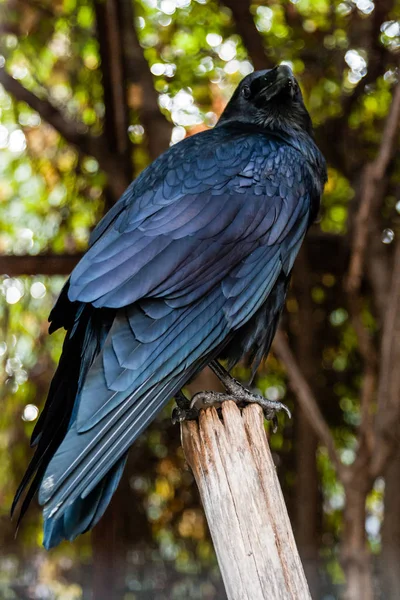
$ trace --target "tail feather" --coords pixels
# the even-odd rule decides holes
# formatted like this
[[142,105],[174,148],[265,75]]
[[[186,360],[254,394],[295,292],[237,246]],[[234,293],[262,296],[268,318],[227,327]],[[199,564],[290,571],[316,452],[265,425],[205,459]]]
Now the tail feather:
[[[67,332],[59,365],[52,382],[44,414],[34,434],[34,441],[37,445],[36,453],[16,494],[14,508],[32,477],[32,482],[21,508],[20,519],[39,488],[39,503],[43,505],[44,527],[44,544],[46,548],[54,547],[63,539],[71,540],[92,527],[102,516],[120,480],[129,448],[133,442],[150,423],[165,404],[197,372],[211,360],[217,357],[232,335],[222,311],[213,319],[204,320],[202,311],[191,329],[183,325],[173,330],[181,340],[172,339],[163,363],[159,365],[149,350],[148,360],[153,367],[140,386],[136,380],[126,388],[115,406],[87,429],[78,428],[79,407],[87,381],[88,373],[97,372],[95,367],[105,352],[117,311],[85,305],[76,305],[75,319],[69,319]],[[104,390],[94,386],[94,400],[105,401]],[[62,318],[55,312],[55,318],[62,324]],[[132,342],[130,337],[126,342],[129,346]],[[100,379],[105,375],[99,372]]]
[[59,544],[62,540],[66,539],[72,541],[79,535],[84,533],[96,525],[104,513],[120,481],[127,459],[127,452],[114,466],[106,476],[97,485],[86,498],[78,498],[68,508],[63,515],[45,519],[44,528],[44,538],[43,545],[47,550]]
[[[76,409],[76,399],[83,381],[95,357],[101,348],[107,332],[112,322],[112,311],[95,311],[92,306],[76,303],[69,307],[69,313],[61,319],[60,315],[64,310],[66,305],[65,288],[57,304],[50,315],[56,324],[53,330],[64,324],[68,327],[59,364],[51,383],[46,404],[32,434],[31,445],[36,447],[36,451],[16,492],[11,509],[12,516],[30,482],[30,484],[22,503],[18,517],[17,528],[41,484],[45,472],[51,460],[65,436],[73,420]],[[57,537],[58,524],[51,535]],[[74,317],[70,316],[73,309]]]
[[[173,369],[159,381],[157,370],[150,380],[146,389],[126,389],[125,399],[120,403],[105,417],[88,430],[80,431],[76,420],[67,433],[62,445],[53,458],[46,472],[39,494],[39,502],[44,506],[44,518],[50,518],[57,514],[61,516],[76,499],[88,495],[120,457],[124,455],[135,440],[150,423],[165,404],[177,391],[181,389],[192,376],[220,354],[221,349],[230,338],[230,334],[224,330],[224,326],[221,322],[218,327],[204,335],[206,340],[199,340],[182,362],[179,369]],[[213,349],[203,354],[207,349],[207,345]]]

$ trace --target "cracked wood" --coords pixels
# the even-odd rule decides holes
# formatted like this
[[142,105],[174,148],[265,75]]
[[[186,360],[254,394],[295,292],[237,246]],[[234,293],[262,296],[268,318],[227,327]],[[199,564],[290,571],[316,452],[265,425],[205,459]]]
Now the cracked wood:
[[222,404],[222,422],[214,408],[202,410],[198,422],[191,421],[182,424],[182,443],[186,458],[193,471],[199,489],[225,586],[229,600],[290,600],[311,598],[295,542],[280,486],[265,433],[263,414],[260,406],[250,405],[241,412],[233,402],[227,401]]

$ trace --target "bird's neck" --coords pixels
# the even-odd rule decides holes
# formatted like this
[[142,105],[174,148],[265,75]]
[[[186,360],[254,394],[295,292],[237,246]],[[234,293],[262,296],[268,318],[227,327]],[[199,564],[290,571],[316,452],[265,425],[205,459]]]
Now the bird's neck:
[[266,123],[262,125],[247,122],[240,119],[228,119],[220,120],[217,126],[226,126],[231,129],[238,130],[252,134],[256,133],[274,137],[289,145],[301,153],[310,169],[310,172],[314,181],[317,193],[322,193],[323,187],[327,179],[325,159],[314,141],[312,128],[308,131],[284,122],[279,125],[276,121],[270,124]]
[[315,169],[325,184],[326,178],[326,164],[323,156],[316,144],[312,135],[307,132],[299,130],[295,130],[281,129],[282,130],[271,131],[272,134],[280,138],[297,150],[302,154],[313,169]]

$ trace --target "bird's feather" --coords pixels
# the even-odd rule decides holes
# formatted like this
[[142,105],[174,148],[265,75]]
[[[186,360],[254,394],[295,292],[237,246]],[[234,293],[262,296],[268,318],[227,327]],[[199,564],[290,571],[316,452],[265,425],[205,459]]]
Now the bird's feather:
[[[294,259],[309,224],[314,195],[310,166],[301,151],[278,135],[244,131],[239,127],[224,126],[196,135],[171,148],[138,177],[92,233],[89,249],[74,271],[51,315],[53,329],[64,325],[68,331],[62,359],[33,439],[39,447],[17,494],[18,499],[29,480],[37,473],[23,510],[40,483],[39,502],[44,505],[46,546],[52,546],[63,538],[71,539],[94,525],[103,513],[120,478],[129,447],[173,395],[208,362],[226,352],[233,363],[246,353],[256,366],[270,345],[283,304]],[[72,371],[66,368],[73,352]]]
[[[238,134],[233,140],[231,135],[223,137],[221,131],[213,130],[188,139],[186,144],[174,147],[143,173],[131,189],[131,195],[119,200],[125,207],[116,219],[110,219],[107,225],[100,223],[101,237],[94,236],[95,241],[72,274],[68,294],[71,301],[92,302],[94,306],[119,308],[131,304],[144,297],[168,297],[169,293],[181,294],[184,301],[193,302],[193,296],[187,296],[188,271],[192,273],[192,279],[197,278],[196,287],[203,293],[201,271],[207,273],[213,269],[215,258],[222,260],[216,278],[209,278],[214,286],[236,265],[261,244],[272,245],[283,235],[285,227],[290,231],[296,220],[298,211],[309,209],[310,197],[305,191],[303,181],[309,177],[306,167],[298,161],[298,152],[289,145],[285,145],[272,136]],[[182,181],[176,174],[173,180],[171,174],[182,168],[182,162],[189,165],[186,176]],[[287,172],[300,183],[300,191],[288,188]],[[168,187],[168,197],[164,195],[166,174],[175,185]],[[215,196],[211,193],[216,183],[220,185],[219,194]],[[242,179],[250,180],[252,185],[242,188]],[[207,160],[208,170],[202,170],[201,165]],[[198,153],[199,145],[206,147]]]

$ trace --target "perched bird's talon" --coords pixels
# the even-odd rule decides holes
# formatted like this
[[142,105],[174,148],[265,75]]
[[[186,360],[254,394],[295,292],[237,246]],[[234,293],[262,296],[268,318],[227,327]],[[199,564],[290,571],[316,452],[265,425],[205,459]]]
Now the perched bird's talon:
[[185,420],[186,412],[185,410],[178,407],[174,407],[171,417],[172,424],[174,425],[181,422]]
[[278,420],[276,415],[275,414],[272,418],[272,429],[273,433],[276,433],[278,429]]
[[285,404],[281,403],[281,409],[285,411],[289,418],[290,420],[292,417],[292,415],[290,410]]
[[199,410],[207,408],[213,406],[216,408],[220,408],[222,401],[227,400],[226,394],[210,391],[200,392],[195,395],[190,404],[190,408]]
[[281,402],[271,401],[264,399],[262,400],[264,401],[259,404],[264,407],[264,414],[266,419],[272,421],[274,433],[277,426],[278,421],[277,420],[277,414],[282,411],[286,412],[289,418],[291,418],[291,413],[287,406]]
[[211,391],[197,392],[190,402],[180,393],[176,398],[178,406],[174,410],[172,417],[174,423],[190,419],[196,419],[200,410],[213,406],[217,409],[221,408],[223,401],[232,400],[241,408],[249,404],[257,404],[262,407],[265,419],[272,421],[273,432],[277,432],[278,425],[277,413],[285,411],[289,418],[291,418],[291,413],[287,406],[280,402],[268,400],[259,394],[255,394],[246,389],[242,384],[235,379],[216,361],[212,361],[209,366],[214,372],[226,388],[226,393]]
[[191,401],[187,398],[186,398],[182,392],[175,395],[175,399],[177,406],[174,408],[171,416],[172,424],[176,424],[185,421],[190,420],[194,420],[198,418],[198,409],[192,405]]
[[173,410],[171,418],[173,425],[180,423],[184,421],[195,420],[198,418],[199,412],[196,408],[182,409],[178,407]]

